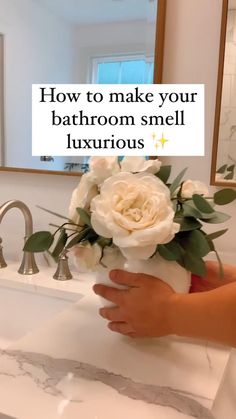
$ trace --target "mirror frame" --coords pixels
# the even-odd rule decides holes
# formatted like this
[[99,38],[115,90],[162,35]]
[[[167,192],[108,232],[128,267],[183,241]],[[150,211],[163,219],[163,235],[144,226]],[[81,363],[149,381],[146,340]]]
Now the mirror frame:
[[[164,53],[165,29],[166,7],[167,0],[158,0],[156,27],[155,52],[154,50],[154,84],[162,84],[163,59]],[[0,167],[0,172],[16,172],[27,173],[53,175],[58,175],[78,177],[83,175],[83,172],[72,172],[56,171],[33,169],[24,168],[6,167]]]
[[232,186],[236,187],[236,181],[216,181],[217,159],[218,148],[219,142],[219,131],[220,125],[221,107],[222,99],[223,79],[224,71],[226,40],[227,21],[228,13],[228,8],[229,0],[223,0],[222,7],[221,29],[220,36],[220,42],[219,59],[218,72],[217,87],[216,96],[215,117],[213,139],[211,168],[210,185],[219,186],[232,187]]

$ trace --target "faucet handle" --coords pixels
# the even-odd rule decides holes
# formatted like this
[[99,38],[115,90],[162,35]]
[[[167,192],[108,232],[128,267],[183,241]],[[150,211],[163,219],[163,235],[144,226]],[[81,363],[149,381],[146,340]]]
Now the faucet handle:
[[[18,273],[25,275],[30,275],[35,274],[39,272],[39,270],[36,264],[34,255],[35,254],[30,252],[24,251],[23,253],[23,257],[20,268],[18,269]],[[28,237],[25,237],[24,241],[26,242],[26,241]]]
[[59,256],[57,269],[54,275],[53,274],[53,279],[63,281],[69,280],[73,278],[69,268],[68,261],[68,255],[67,257],[68,250],[64,248],[60,255]]
[[7,267],[7,262],[6,264],[3,254],[3,253],[2,249],[3,251],[2,240],[0,236],[0,269],[6,267]]

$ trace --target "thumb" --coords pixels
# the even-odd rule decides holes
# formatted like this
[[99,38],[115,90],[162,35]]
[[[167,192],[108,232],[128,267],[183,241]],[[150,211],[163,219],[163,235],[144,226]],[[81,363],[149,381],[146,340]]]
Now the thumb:
[[129,286],[138,287],[142,285],[143,281],[143,274],[133,273],[121,270],[112,270],[109,275],[111,280],[116,283]]

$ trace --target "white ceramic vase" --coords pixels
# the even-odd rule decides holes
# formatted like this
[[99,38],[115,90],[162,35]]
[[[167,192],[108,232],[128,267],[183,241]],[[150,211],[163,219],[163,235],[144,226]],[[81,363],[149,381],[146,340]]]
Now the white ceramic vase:
[[[110,270],[115,269],[120,269],[131,272],[136,273],[142,273],[157,277],[161,279],[172,287],[175,292],[180,293],[188,293],[190,289],[191,281],[191,274],[174,261],[167,261],[162,258],[158,253],[152,258],[145,261],[143,260],[125,260],[122,262],[120,261],[117,265],[113,264],[106,268],[101,266],[100,265],[95,274],[96,278],[96,283],[104,284],[115,288],[122,289],[127,289],[127,286],[121,286],[115,283],[110,280],[109,275]],[[115,306],[113,304],[102,298],[101,298],[103,306]]]

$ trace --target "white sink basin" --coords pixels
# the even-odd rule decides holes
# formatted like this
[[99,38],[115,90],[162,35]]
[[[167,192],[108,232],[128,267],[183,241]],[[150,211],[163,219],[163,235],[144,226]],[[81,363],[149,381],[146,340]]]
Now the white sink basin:
[[84,286],[79,280],[65,281],[67,282],[56,281],[52,279],[53,270],[48,269],[42,270],[39,274],[30,276],[25,276],[17,274],[15,265],[0,270],[0,349],[4,349],[14,342],[33,330],[39,327],[75,302],[82,298],[84,292],[80,289]]
[[48,320],[72,304],[71,300],[64,299],[47,296],[34,293],[10,288],[0,287],[0,347],[1,349],[5,348],[31,331],[40,326]]
[[51,296],[47,296],[34,293],[27,291],[15,290],[10,288],[0,287],[0,348],[4,348],[25,335],[27,333],[38,327],[61,311],[67,308],[71,304],[70,300],[55,298]]

